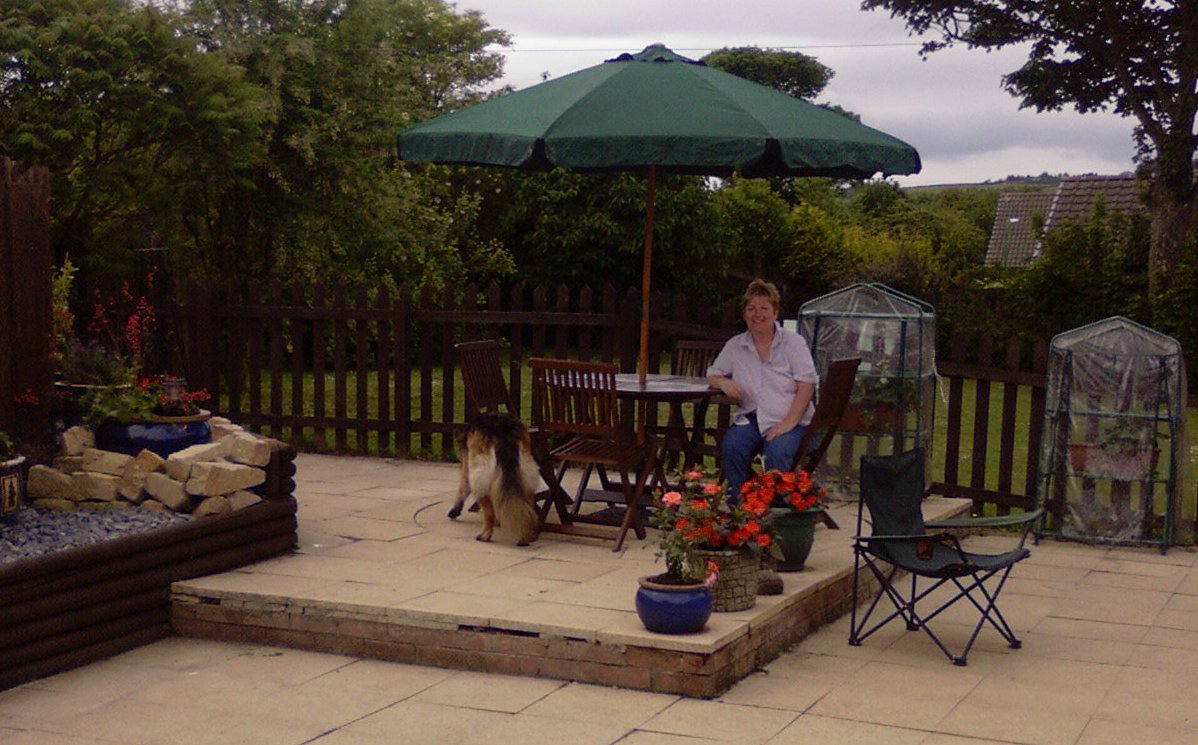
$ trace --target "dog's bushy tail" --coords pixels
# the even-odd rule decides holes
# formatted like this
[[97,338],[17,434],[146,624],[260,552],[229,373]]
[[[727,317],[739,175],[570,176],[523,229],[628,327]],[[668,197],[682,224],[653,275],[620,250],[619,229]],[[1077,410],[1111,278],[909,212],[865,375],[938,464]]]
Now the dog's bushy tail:
[[530,494],[523,483],[520,459],[521,438],[517,437],[506,437],[499,440],[496,445],[496,461],[501,474],[498,493],[493,501],[499,524],[515,534],[518,545],[525,545],[537,539],[539,527],[539,520],[533,501],[529,499]]
[[513,491],[503,488],[494,506],[500,524],[509,530],[515,535],[518,545],[526,545],[537,539],[539,528],[539,519],[534,506],[520,490]]

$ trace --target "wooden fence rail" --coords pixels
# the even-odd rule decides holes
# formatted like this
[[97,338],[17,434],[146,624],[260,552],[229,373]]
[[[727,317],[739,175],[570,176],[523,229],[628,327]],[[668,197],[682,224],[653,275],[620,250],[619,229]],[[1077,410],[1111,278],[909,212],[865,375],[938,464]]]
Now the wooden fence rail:
[[[454,433],[464,418],[452,345],[463,340],[503,338],[509,347],[508,375],[515,400],[526,402],[521,362],[532,355],[615,361],[624,372],[635,369],[639,304],[636,292],[613,289],[477,286],[390,290],[386,288],[317,284],[307,288],[232,284],[214,288],[191,286],[175,312],[160,314],[176,344],[185,352],[181,362],[192,385],[209,388],[228,417],[309,450],[451,458]],[[936,492],[996,505],[1000,512],[1031,507],[1035,500],[1048,344],[956,337],[943,344],[938,365],[948,424],[933,440],[944,470],[933,474]],[[657,295],[652,306],[650,368],[656,371],[676,338],[724,339],[736,325],[736,307],[704,308],[682,295]]]
[[[193,387],[207,387],[228,417],[306,448],[404,456],[453,453],[452,436],[463,419],[463,403],[456,391],[455,342],[484,338],[503,338],[510,348],[509,376],[516,401],[523,400],[522,360],[532,355],[616,361],[625,372],[635,369],[639,297],[635,290],[555,288],[447,286],[438,292],[427,287],[420,290],[314,285],[309,288],[231,284],[214,288],[191,286],[175,311],[160,312],[167,336],[183,351],[180,363]],[[667,353],[673,338],[726,338],[733,322],[719,310],[701,309],[683,295],[655,297],[652,348]],[[653,357],[651,369],[659,369],[660,357]]]

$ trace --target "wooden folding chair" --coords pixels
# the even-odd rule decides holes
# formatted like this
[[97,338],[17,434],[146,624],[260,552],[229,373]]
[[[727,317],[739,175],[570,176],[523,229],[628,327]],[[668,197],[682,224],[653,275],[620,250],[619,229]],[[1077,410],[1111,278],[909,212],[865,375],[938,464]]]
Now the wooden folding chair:
[[[514,402],[503,374],[501,360],[501,344],[496,339],[456,343],[455,348],[462,376],[466,402],[466,418],[468,422],[482,412],[495,413],[506,413],[519,418],[520,414],[519,408]],[[537,495],[538,500],[545,500],[546,504],[553,501],[552,486],[561,477],[547,472],[551,461],[546,455],[543,440],[535,427],[529,426],[533,452],[543,479],[550,488],[550,492],[542,492]],[[480,505],[475,501],[468,510],[476,513]]]
[[[792,470],[805,470],[813,474],[825,455],[837,430],[853,388],[860,358],[848,358],[831,361],[819,387],[817,404],[811,421],[807,426],[792,465]],[[822,520],[829,529],[838,529],[839,525],[824,511]]]
[[[619,473],[625,509],[616,534],[614,551],[620,551],[628,529],[632,529],[638,538],[644,539],[646,532],[641,520],[639,505],[655,461],[655,445],[650,439],[638,444],[635,434],[621,424],[615,381],[618,368],[615,364],[533,358],[529,362],[532,372],[532,422],[551,445],[548,455],[552,460],[563,465],[573,464],[610,469]],[[574,530],[572,523],[596,522],[615,526],[614,519],[587,515],[567,515],[562,499],[565,495],[558,478],[550,484],[554,497],[540,506],[542,529],[587,535],[595,537],[596,533]],[[546,519],[550,503],[555,504],[562,526],[546,525]],[[629,477],[635,473],[635,482]]]
[[458,343],[454,346],[463,380],[466,402],[466,415],[468,420],[482,412],[503,412],[519,417],[519,411],[512,401],[509,388],[503,376],[500,356],[501,346],[497,339]]

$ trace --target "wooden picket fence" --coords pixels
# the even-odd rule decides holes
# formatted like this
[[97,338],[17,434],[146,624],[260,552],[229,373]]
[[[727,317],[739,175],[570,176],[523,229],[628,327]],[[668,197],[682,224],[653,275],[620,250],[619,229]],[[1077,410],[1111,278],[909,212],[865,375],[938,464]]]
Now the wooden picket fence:
[[[297,287],[229,283],[220,287],[189,287],[175,311],[160,313],[171,343],[184,352],[178,361],[193,386],[209,388],[225,416],[308,450],[415,457],[453,457],[453,436],[465,419],[452,345],[465,340],[500,337],[509,348],[508,373],[515,400],[528,404],[523,362],[532,355],[615,361],[624,372],[636,369],[639,299],[635,290],[511,286],[424,288],[418,291],[344,285]],[[944,472],[934,472],[935,491],[997,506],[999,512],[1029,508],[1035,501],[1040,422],[1043,412],[1047,342],[1030,345],[988,338],[957,337],[940,346],[941,406],[947,407],[947,428],[933,440]],[[677,338],[724,340],[737,325],[737,307],[708,308],[682,295],[656,295],[651,316],[650,370],[657,371]]]
[[8,159],[0,158],[0,429],[27,443],[39,443],[44,440],[49,427],[50,361],[51,322],[50,317],[50,294],[51,254],[49,238],[50,188],[48,169],[41,167],[23,169]]

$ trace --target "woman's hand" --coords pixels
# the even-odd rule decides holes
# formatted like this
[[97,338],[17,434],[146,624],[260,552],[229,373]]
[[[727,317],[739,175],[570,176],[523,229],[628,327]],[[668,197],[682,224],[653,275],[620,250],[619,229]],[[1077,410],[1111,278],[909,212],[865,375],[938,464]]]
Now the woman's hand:
[[791,431],[796,426],[783,421],[772,425],[763,436],[766,442],[772,441],[778,437]]

